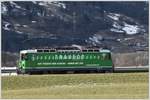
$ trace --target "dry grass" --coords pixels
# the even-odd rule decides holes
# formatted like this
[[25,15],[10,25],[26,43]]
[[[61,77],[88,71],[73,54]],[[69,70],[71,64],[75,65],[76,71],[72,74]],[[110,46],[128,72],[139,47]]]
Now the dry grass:
[[148,98],[148,73],[113,73],[111,74],[73,74],[53,75],[44,75],[24,76],[20,76],[2,77],[2,98],[89,98],[87,99],[94,98],[118,98],[139,99]]

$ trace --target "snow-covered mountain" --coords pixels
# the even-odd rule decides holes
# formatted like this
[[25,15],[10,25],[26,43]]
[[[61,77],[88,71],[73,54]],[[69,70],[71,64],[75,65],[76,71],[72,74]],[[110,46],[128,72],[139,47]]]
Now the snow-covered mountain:
[[91,45],[105,47],[109,48],[113,52],[132,52],[142,50],[148,50],[148,1],[131,2],[88,2],[58,1],[51,2],[41,1],[25,1],[27,2],[19,1],[9,1],[11,2],[6,1],[1,3],[2,25],[2,50],[5,52],[19,52],[19,50],[32,48],[43,47],[55,46],[72,45],[74,44],[79,45]]

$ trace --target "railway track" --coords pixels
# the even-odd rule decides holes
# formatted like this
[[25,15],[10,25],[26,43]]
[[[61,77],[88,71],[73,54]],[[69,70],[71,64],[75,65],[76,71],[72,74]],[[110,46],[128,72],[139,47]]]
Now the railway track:
[[149,66],[130,66],[128,67],[115,67],[114,71],[117,72],[130,72],[135,71],[133,72],[140,71],[148,71],[149,70]]
[[[149,70],[149,66],[130,66],[126,67],[116,67],[114,68],[114,72],[134,72],[147,71]],[[16,69],[17,71],[17,67],[1,67],[1,76],[16,76],[17,74]]]

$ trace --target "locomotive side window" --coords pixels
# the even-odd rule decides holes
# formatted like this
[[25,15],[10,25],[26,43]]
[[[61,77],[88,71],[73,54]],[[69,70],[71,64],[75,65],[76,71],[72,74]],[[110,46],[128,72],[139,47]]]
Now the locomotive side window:
[[47,56],[45,54],[45,60],[47,60]]
[[101,60],[101,55],[97,55],[97,59]]
[[37,60],[39,60],[39,56],[37,54]]
[[40,59],[43,60],[43,56],[41,55]]
[[49,54],[48,58],[50,61],[51,58]]
[[102,59],[101,57],[102,60],[106,60],[106,56],[107,56],[104,52],[102,55]]

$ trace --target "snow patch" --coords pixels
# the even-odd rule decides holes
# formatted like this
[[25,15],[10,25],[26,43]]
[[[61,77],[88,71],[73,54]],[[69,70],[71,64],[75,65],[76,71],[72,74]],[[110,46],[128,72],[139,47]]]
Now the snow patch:
[[11,6],[13,7],[14,6],[19,9],[25,10],[27,10],[23,8],[13,1],[10,1]]
[[23,32],[17,31],[15,31],[19,34],[23,34]]
[[31,21],[32,23],[36,23],[38,21]]
[[121,39],[117,39],[117,41],[121,41]]
[[124,33],[124,31],[118,29],[112,28],[111,27],[110,31],[120,33]]
[[52,14],[51,14],[52,17],[56,16]]
[[66,5],[63,3],[58,3],[60,6],[61,7],[65,9],[66,9]]
[[96,34],[95,33],[93,37],[89,37],[89,41],[90,40],[95,43],[98,43],[98,45],[101,41],[102,39],[103,41],[103,37],[100,35]]
[[47,6],[47,3],[41,2],[38,4],[41,6]]
[[38,12],[37,15],[40,16],[41,16],[41,13]]
[[122,30],[122,26],[120,25],[116,22],[114,22],[112,26],[114,27],[110,29],[110,31],[119,33],[123,33],[125,31]]
[[15,24],[15,26],[20,27],[18,26],[22,26],[19,24]]
[[112,26],[115,28],[120,29],[122,28],[121,25],[120,25],[116,22],[114,22]]
[[130,40],[134,38],[124,38],[125,42],[126,40]]
[[6,14],[8,10],[6,6],[3,4],[1,6],[1,12],[2,14]]
[[12,0],[11,2],[10,0],[10,4],[15,6],[15,7],[20,9],[22,7],[18,5],[14,2]]
[[53,5],[64,8],[65,9],[66,9],[66,5],[64,3],[56,2],[58,1],[52,3],[55,4]]
[[44,6],[48,7],[50,3],[51,4],[53,3],[50,1],[47,2],[43,1],[44,2],[39,2],[38,5],[43,6]]
[[109,13],[107,16],[112,19],[117,21],[118,19],[119,21],[120,14],[113,13]]
[[122,25],[121,25],[116,22],[114,22],[112,26],[114,27],[110,29],[110,31],[115,32],[121,33],[125,32],[127,34],[131,35],[139,33],[141,31],[145,32],[144,31],[143,28],[142,30],[140,26],[136,25],[132,25],[128,24],[125,22],[124,21]]
[[32,1],[33,4],[37,4],[37,2],[36,1]]
[[21,25],[24,27],[29,27],[26,25]]
[[6,30],[10,30],[10,28],[8,26],[12,25],[8,22],[4,22],[5,25],[4,25],[3,29]]
[[140,30],[140,28],[136,25],[130,25],[126,23],[124,23],[124,26],[126,26],[121,29],[123,30],[128,34],[130,35],[138,33]]

